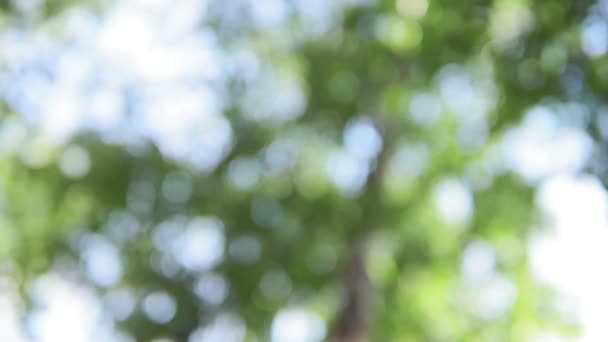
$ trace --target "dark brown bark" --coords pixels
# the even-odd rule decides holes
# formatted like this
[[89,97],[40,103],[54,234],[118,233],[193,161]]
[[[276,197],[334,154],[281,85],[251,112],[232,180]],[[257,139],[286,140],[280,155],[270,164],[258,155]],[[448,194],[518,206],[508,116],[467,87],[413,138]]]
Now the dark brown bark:
[[371,286],[365,269],[365,242],[362,240],[357,243],[346,263],[343,278],[343,295],[341,308],[334,323],[333,329],[329,341],[334,342],[363,342],[367,340],[367,319],[369,294]]
[[376,159],[375,166],[368,178],[368,196],[364,210],[365,221],[362,226],[363,230],[356,233],[358,237],[352,245],[352,250],[344,265],[343,284],[343,294],[341,307],[331,328],[329,342],[368,342],[368,320],[370,305],[370,298],[373,291],[365,266],[366,250],[368,236],[372,233],[376,223],[374,219],[379,214],[378,210],[381,200],[382,177],[388,161],[393,142],[387,126],[378,117],[375,121],[376,128],[383,138],[383,147]]

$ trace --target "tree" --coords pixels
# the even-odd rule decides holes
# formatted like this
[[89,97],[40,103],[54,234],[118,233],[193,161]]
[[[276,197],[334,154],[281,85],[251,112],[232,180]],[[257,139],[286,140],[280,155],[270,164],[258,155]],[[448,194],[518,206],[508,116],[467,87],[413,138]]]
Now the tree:
[[[120,321],[120,327],[139,341],[165,336],[180,341],[203,334],[200,328],[223,322],[249,340],[268,340],[278,312],[287,307],[303,308],[322,317],[335,341],[448,341],[525,340],[547,325],[568,326],[551,308],[551,292],[534,282],[528,268],[525,244],[539,218],[534,209],[534,185],[507,162],[501,150],[506,137],[530,109],[541,104],[556,107],[573,100],[591,108],[602,105],[603,58],[596,58],[578,35],[582,22],[597,9],[584,1],[557,3],[553,1],[411,1],[348,1],[324,4],[316,14],[307,2],[273,2],[266,7],[246,2],[211,2],[195,21],[196,29],[187,28],[174,38],[169,20],[166,37],[148,27],[157,51],[141,43],[146,55],[132,62],[104,54],[128,51],[135,40],[123,44],[101,35],[101,52],[79,40],[67,25],[84,12],[78,5],[54,6],[49,19],[5,5],[8,30],[25,25],[22,32],[60,32],[50,40],[58,42],[58,51],[73,48],[64,41],[77,40],[75,51],[93,58],[81,97],[88,103],[103,90],[116,90],[123,118],[108,128],[88,127],[58,143],[45,141],[44,129],[32,122],[27,94],[26,73],[38,77],[46,68],[60,80],[62,59],[36,60],[20,69],[5,72],[24,93],[6,91],[2,141],[7,141],[0,165],[0,182],[4,195],[0,249],[8,274],[18,280],[27,300],[30,279],[51,269],[94,287],[102,297],[133,296],[139,307]],[[97,17],[126,30],[118,32],[137,39],[138,26],[118,26],[124,15],[146,7],[137,1],[100,11]],[[182,44],[205,45],[209,50],[185,61],[163,50]],[[467,270],[462,261],[470,254],[489,264],[487,274]],[[174,124],[167,116],[186,112],[170,133],[157,127]],[[597,137],[599,131],[590,116],[583,121]],[[202,57],[215,64],[200,67]],[[163,58],[169,58],[171,67],[166,70]],[[87,116],[86,105],[77,115]]]

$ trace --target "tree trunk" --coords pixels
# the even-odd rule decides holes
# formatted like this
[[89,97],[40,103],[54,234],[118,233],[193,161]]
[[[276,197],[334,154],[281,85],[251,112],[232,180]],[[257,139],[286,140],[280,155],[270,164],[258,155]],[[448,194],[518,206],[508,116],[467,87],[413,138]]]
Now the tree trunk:
[[345,271],[343,277],[343,295],[341,308],[334,324],[329,341],[334,342],[363,342],[367,341],[367,319],[369,294],[371,286],[365,269],[365,240],[357,242],[345,265]]

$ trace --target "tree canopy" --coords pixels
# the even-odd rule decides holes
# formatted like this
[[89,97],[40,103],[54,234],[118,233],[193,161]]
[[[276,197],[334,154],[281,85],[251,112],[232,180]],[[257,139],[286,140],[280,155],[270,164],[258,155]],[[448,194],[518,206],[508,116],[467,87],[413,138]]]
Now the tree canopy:
[[8,291],[18,295],[21,315],[34,340],[42,340],[35,317],[42,304],[37,290],[61,279],[90,291],[110,323],[113,340],[144,341],[166,338],[172,341],[413,341],[527,341],[546,329],[570,337],[579,333],[577,321],[561,311],[554,292],[530,271],[529,242],[549,218],[537,209],[536,188],[548,175],[590,173],[603,180],[606,168],[603,140],[608,133],[605,98],[608,34],[605,1],[447,0],[377,0],[151,1],[135,0],[108,3],[51,0],[43,1],[0,1],[0,98],[0,273]]

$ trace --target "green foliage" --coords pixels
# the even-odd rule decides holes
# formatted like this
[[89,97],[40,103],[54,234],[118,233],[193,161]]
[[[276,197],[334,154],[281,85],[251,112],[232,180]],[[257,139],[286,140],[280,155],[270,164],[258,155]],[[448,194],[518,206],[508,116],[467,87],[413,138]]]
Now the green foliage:
[[[233,75],[227,81],[225,117],[229,120],[234,138],[227,156],[212,170],[203,170],[166,155],[151,140],[134,144],[111,144],[91,132],[74,137],[65,147],[22,147],[0,157],[0,187],[3,197],[0,215],[0,257],[9,266],[10,275],[26,283],[48,269],[61,269],[61,263],[69,259],[80,279],[96,288],[102,296],[114,288],[131,288],[140,302],[149,291],[166,291],[177,301],[177,315],[165,324],[153,323],[138,309],[119,325],[141,342],[165,335],[181,342],[201,324],[211,322],[220,312],[234,312],[246,322],[248,341],[267,340],[273,316],[284,306],[303,306],[322,316],[330,327],[339,310],[342,291],[350,286],[343,281],[342,270],[358,240],[367,242],[365,266],[372,284],[368,334],[371,341],[524,341],[538,331],[563,322],[552,311],[548,291],[535,284],[527,265],[527,242],[538,217],[534,210],[534,189],[501,161],[495,161],[505,131],[520,121],[527,109],[549,98],[567,101],[578,96],[562,81],[565,70],[575,65],[589,75],[586,85],[598,97],[605,84],[605,57],[590,60],[581,53],[578,30],[589,8],[585,1],[441,1],[411,0],[341,8],[330,30],[321,37],[305,38],[296,17],[283,32],[260,32],[248,19],[229,27],[222,23],[221,4],[213,4],[210,13],[216,15],[200,26],[216,31],[224,50],[245,46],[261,57],[261,72],[298,83],[307,101],[303,115],[289,120],[251,118],[241,103],[251,85]],[[344,131],[359,120],[368,120],[382,137],[382,150],[370,159],[370,174],[360,191],[343,190],[332,181],[329,159],[344,146]],[[171,240],[197,217],[221,222],[226,253],[212,271],[182,267],[154,239]],[[480,285],[467,283],[460,269],[463,250],[476,240],[489,244],[497,256],[495,276],[512,285],[516,294],[505,312],[490,318],[480,314]],[[82,247],[89,236],[101,236],[119,248],[124,274],[118,283],[105,286],[86,278]],[[437,208],[437,188],[446,181],[461,184],[472,197],[470,217],[450,223]],[[204,303],[195,293],[198,278],[210,272],[223,276],[229,287],[227,299],[219,304]],[[90,157],[90,169],[83,177],[70,177],[60,170],[61,156],[71,146],[83,147]],[[463,93],[445,94],[445,78],[458,77],[455,86],[472,88],[472,103],[458,103]],[[43,11],[51,16],[67,5],[60,1],[45,1]],[[250,185],[240,186],[230,177],[239,164],[243,171],[234,177],[255,177]],[[30,148],[41,148],[42,162],[33,162],[27,158]],[[6,16],[16,15],[10,2],[0,2]],[[163,224],[179,227],[161,236],[159,230]],[[412,114],[415,101],[424,101],[421,112]],[[270,158],[284,158],[286,166],[276,167]],[[27,140],[33,145],[38,133],[30,133]]]

